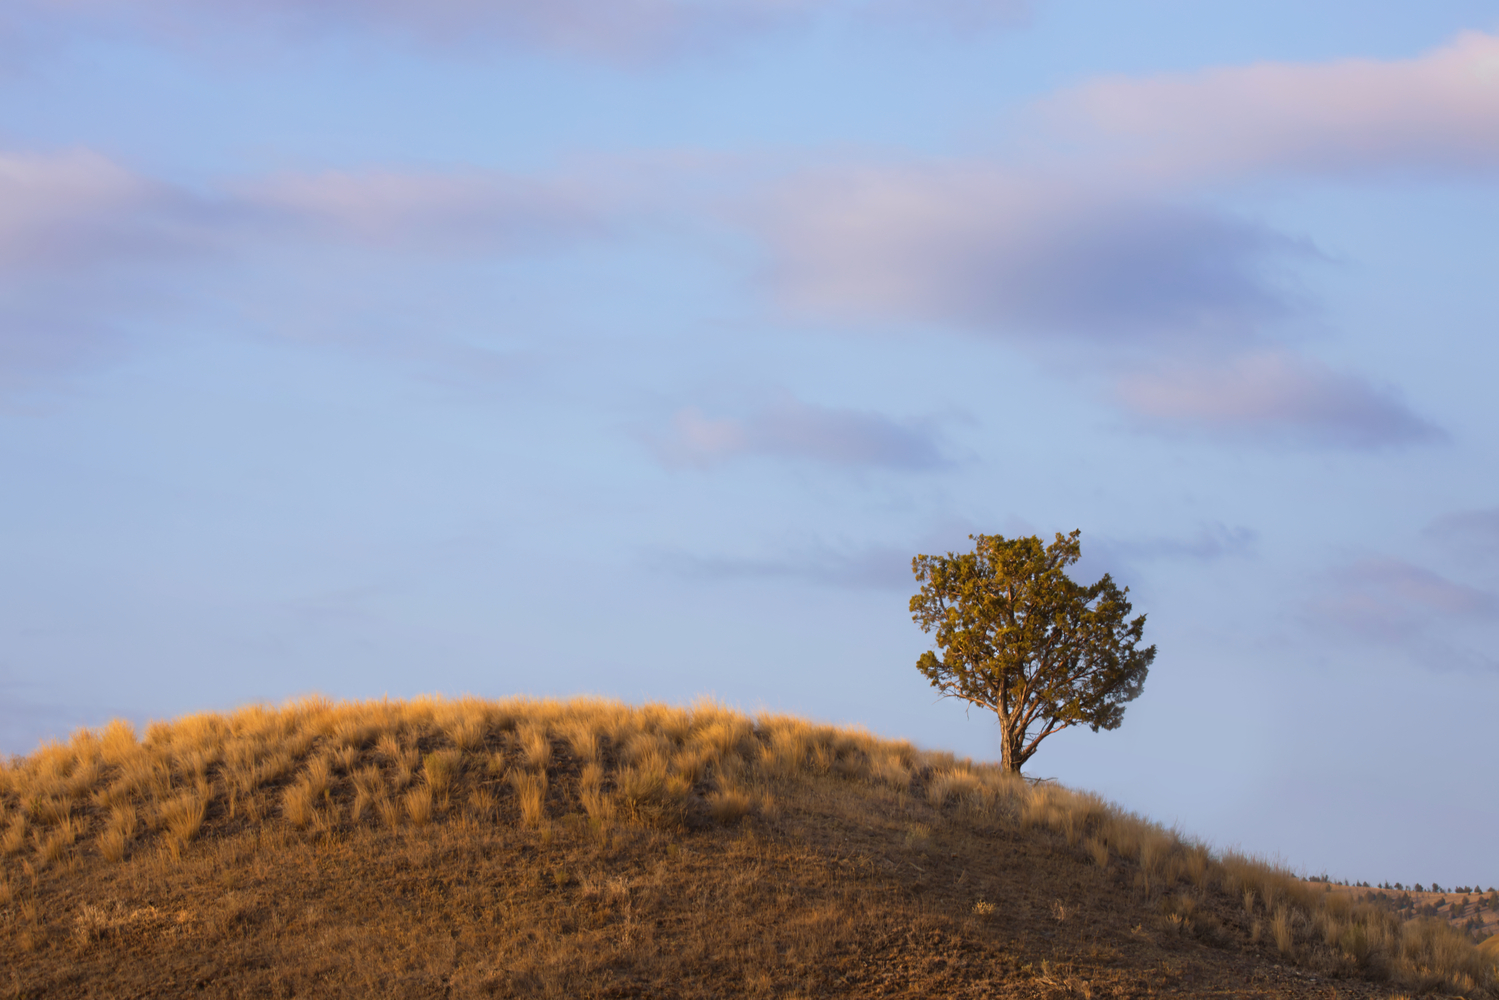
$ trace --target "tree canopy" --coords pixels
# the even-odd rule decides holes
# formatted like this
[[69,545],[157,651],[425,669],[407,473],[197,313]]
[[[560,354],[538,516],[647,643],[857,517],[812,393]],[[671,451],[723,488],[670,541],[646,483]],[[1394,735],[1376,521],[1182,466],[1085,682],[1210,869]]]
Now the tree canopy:
[[957,697],[996,712],[1001,729],[1003,765],[1017,773],[1048,735],[1078,724],[1112,731],[1122,723],[1126,704],[1139,696],[1157,648],[1141,646],[1146,616],[1129,619],[1128,588],[1119,588],[1107,574],[1089,587],[1070,580],[1064,569],[1080,559],[1079,530],[1046,545],[1036,536],[1008,539],[1000,535],[976,535],[974,552],[941,556],[917,555],[911,564],[921,590],[909,600],[913,620],[933,636],[943,654],[928,651],[919,658],[916,668],[945,696]]

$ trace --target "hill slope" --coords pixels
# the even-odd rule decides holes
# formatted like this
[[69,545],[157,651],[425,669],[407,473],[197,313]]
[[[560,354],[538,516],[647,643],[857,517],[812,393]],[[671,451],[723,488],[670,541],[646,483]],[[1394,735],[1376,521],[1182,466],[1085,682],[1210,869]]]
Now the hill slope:
[[1493,958],[1441,922],[1409,921],[1314,890],[1284,873],[1234,855],[1220,857],[1087,795],[1019,782],[994,768],[784,716],[752,719],[715,706],[630,708],[610,702],[426,701],[337,704],[315,701],[153,724],[142,741],[122,722],[42,749],[0,771],[0,954],[7,956],[0,996],[668,996],[1150,996],[1386,996],[1391,985],[1479,994],[1495,986]]

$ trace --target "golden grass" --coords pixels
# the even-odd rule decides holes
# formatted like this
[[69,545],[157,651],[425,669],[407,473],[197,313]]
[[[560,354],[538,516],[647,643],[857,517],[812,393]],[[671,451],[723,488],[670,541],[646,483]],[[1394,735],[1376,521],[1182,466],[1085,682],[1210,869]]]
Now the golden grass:
[[304,779],[284,789],[282,796],[282,814],[286,821],[298,829],[305,829],[314,822],[317,807],[319,792],[312,783]]
[[[260,830],[261,845],[279,844],[288,830],[327,835],[431,827],[470,831],[505,825],[546,834],[575,822],[603,838],[620,823],[663,831],[742,824],[752,816],[769,820],[810,781],[858,786],[907,812],[919,804],[929,818],[904,824],[904,849],[923,854],[942,838],[940,817],[954,817],[1009,836],[1046,836],[1101,873],[1116,875],[1152,906],[1167,933],[1181,937],[1238,933],[1308,967],[1388,979],[1415,991],[1495,989],[1499,944],[1479,947],[1445,922],[1401,919],[1371,905],[1318,891],[1273,865],[1231,852],[1219,854],[1091,795],[1048,784],[1029,786],[996,767],[787,716],[747,716],[711,703],[630,707],[610,701],[444,700],[435,698],[339,704],[313,697],[277,709],[260,705],[151,724],[143,739],[118,720],[0,767],[0,883],[8,897],[24,865],[51,866],[95,855],[110,864],[183,863],[194,852],[217,850],[210,830]],[[78,939],[92,941],[108,930],[98,914],[83,914]],[[964,912],[988,917],[996,905],[979,899]],[[1074,905],[1058,901],[1052,916],[1061,924]]]
[[50,864],[59,861],[73,845],[78,835],[78,827],[70,817],[61,821],[51,829],[39,828],[33,832],[33,838],[36,844],[38,857],[43,864]]
[[423,779],[434,795],[441,796],[449,791],[458,777],[463,766],[464,755],[463,750],[455,749],[434,751],[426,755],[423,761]]
[[376,812],[381,823],[388,828],[393,829],[398,828],[402,822],[403,810],[401,804],[389,798],[381,798],[375,802]]
[[117,862],[124,858],[128,844],[128,838],[124,832],[118,829],[107,829],[99,835],[98,846],[101,855],[106,861]]
[[521,756],[527,767],[543,772],[550,762],[552,754],[552,744],[543,725],[526,725],[516,731],[516,740],[521,752]]
[[206,787],[200,786],[195,789],[187,791],[161,804],[158,813],[158,826],[165,830],[170,841],[185,844],[196,837],[207,814],[208,803],[211,793]]
[[0,851],[8,856],[18,854],[24,849],[26,842],[26,822],[23,816],[16,816],[11,820],[4,833],[0,838]]
[[544,772],[533,774],[515,770],[510,776],[521,825],[528,827],[539,826],[545,818],[545,800],[547,788],[547,780]]
[[430,786],[420,785],[409,789],[403,797],[405,812],[411,823],[418,827],[427,825],[433,817],[433,794]]
[[749,795],[738,791],[729,790],[711,792],[708,797],[709,812],[716,821],[723,824],[734,824],[753,811],[755,802]]

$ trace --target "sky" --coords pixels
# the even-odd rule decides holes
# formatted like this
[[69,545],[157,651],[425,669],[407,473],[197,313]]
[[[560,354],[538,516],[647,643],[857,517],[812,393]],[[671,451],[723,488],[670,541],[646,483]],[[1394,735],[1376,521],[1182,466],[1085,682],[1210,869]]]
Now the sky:
[[794,713],[988,761],[999,756],[995,719],[938,696],[914,668],[931,641],[910,619],[911,556],[969,550],[968,535],[1083,533],[1076,578],[1125,584],[1159,656],[1118,731],[1051,736],[1028,767],[1209,842],[1343,880],[1498,884],[1495,718],[1499,711],[1499,344],[1499,18],[1490,2],[1090,0],[255,0],[8,0],[0,14],[0,753],[17,753],[115,717],[144,720],[298,697],[594,695]]

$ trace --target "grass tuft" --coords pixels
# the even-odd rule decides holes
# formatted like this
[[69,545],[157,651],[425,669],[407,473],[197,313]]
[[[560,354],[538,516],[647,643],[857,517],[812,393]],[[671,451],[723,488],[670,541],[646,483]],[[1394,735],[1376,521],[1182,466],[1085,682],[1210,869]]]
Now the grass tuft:
[[433,819],[433,789],[427,785],[418,785],[407,791],[403,797],[406,815],[413,825],[420,827],[427,825]]
[[742,792],[729,790],[712,792],[708,797],[709,810],[714,820],[721,824],[735,824],[754,811],[755,800],[749,795]]
[[527,827],[538,827],[545,819],[545,799],[547,788],[546,772],[533,773],[516,771],[511,773],[511,781],[521,824]]

